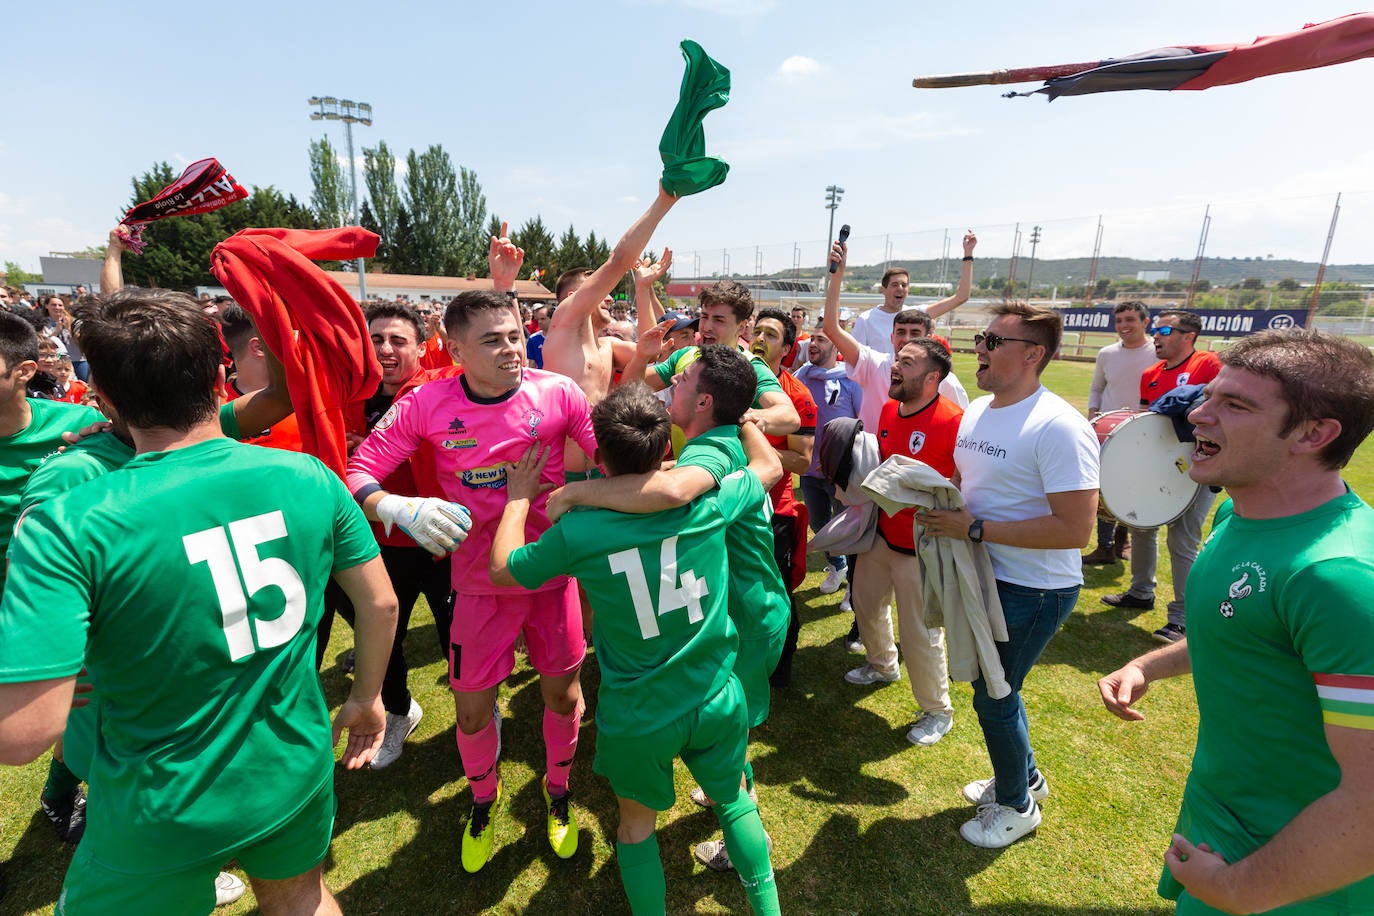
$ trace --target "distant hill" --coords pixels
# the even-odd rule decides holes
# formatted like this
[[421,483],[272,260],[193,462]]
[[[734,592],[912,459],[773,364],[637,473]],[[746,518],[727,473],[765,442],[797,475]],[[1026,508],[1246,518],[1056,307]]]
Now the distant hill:
[[[1315,282],[1318,263],[1283,259],[1205,258],[1200,276],[1215,286],[1236,286],[1248,278],[1259,278],[1267,286],[1289,277],[1305,285]],[[1138,271],[1170,271],[1170,280],[1187,283],[1192,276],[1193,261],[1181,259],[1147,260],[1122,257],[1101,257],[1097,279],[1135,280]],[[1048,287],[1057,283],[1061,287],[1086,284],[1092,259],[1085,257],[1065,259],[1036,259],[1034,269],[1037,286]],[[1324,280],[1374,285],[1374,264],[1328,265]],[[904,267],[910,272],[913,282],[934,282],[939,279],[941,262],[937,259],[892,261],[890,266]],[[883,264],[852,266],[847,272],[846,280],[878,283],[883,272]],[[959,268],[957,255],[947,265],[947,282],[957,282]],[[1018,266],[1018,281],[1024,283],[1030,268],[1029,258],[1023,255]],[[988,259],[981,259],[974,275],[976,282],[989,274]],[[995,265],[998,276],[1006,277],[1009,259],[998,257]],[[802,268],[802,278],[814,278],[822,273],[823,267]],[[792,271],[780,271],[770,276],[780,279],[792,277]]]

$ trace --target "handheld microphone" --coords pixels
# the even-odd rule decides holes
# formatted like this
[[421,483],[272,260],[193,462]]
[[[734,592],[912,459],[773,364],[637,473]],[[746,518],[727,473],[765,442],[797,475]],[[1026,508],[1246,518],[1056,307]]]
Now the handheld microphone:
[[[850,225],[844,224],[840,229],[837,240],[841,245],[845,244],[850,234]],[[829,273],[836,273],[838,266],[838,262],[832,259],[829,264]]]

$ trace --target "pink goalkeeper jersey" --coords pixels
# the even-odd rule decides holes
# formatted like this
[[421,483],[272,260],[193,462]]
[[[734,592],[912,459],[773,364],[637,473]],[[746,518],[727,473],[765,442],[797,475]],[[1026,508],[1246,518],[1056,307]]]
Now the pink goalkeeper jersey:
[[[542,370],[526,369],[522,383],[505,396],[491,400],[471,396],[461,376],[428,382],[398,400],[380,420],[349,460],[346,481],[351,494],[376,486],[426,442],[434,450],[443,497],[466,507],[472,515],[472,529],[451,560],[454,591],[467,595],[525,591],[517,587],[497,587],[490,582],[488,566],[493,537],[506,504],[506,466],[520,458],[536,438],[551,450],[541,479],[558,487],[564,484],[564,443],[570,438],[591,455],[596,447],[590,417],[590,404],[581,389],[567,377]],[[542,493],[531,506],[526,531],[527,542],[535,541],[550,526],[545,509],[548,495]],[[548,582],[540,591],[563,587],[565,577]]]

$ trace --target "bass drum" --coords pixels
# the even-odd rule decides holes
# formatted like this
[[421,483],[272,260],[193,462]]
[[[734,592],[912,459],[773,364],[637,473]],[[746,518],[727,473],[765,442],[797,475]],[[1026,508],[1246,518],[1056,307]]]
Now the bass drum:
[[1101,414],[1092,424],[1100,443],[1100,504],[1111,517],[1132,528],[1147,529],[1169,524],[1181,516],[1195,497],[1200,486],[1187,475],[1194,442],[1179,442],[1172,420],[1161,414],[1123,410]]

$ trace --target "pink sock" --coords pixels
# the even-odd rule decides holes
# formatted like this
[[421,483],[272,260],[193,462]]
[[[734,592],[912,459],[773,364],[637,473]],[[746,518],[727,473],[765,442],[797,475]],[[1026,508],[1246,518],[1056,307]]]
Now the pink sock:
[[492,800],[496,795],[498,782],[496,764],[499,738],[494,718],[482,729],[472,735],[464,734],[460,729],[456,729],[456,741],[464,771],[468,779],[476,803],[484,803]]
[[581,709],[580,707],[566,715],[558,714],[545,707],[543,719],[543,735],[546,748],[547,779],[550,795],[557,796],[566,793],[570,769],[577,749]]

